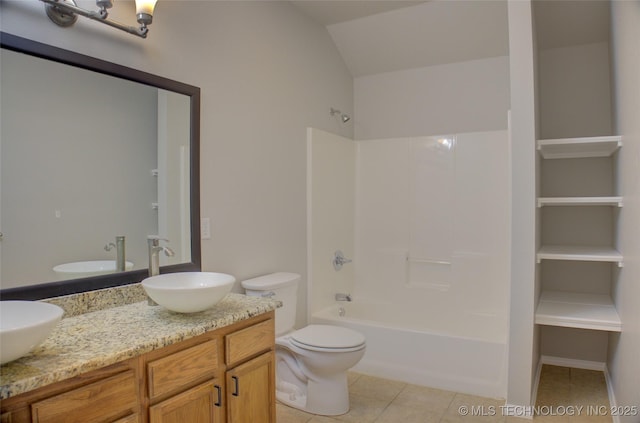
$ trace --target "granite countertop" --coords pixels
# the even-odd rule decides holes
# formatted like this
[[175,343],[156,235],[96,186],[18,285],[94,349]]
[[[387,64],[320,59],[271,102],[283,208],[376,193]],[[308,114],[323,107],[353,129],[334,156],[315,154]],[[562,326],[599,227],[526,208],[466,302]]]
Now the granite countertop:
[[174,313],[161,306],[149,306],[145,300],[122,305],[109,304],[110,308],[93,307],[97,311],[89,311],[79,315],[77,310],[65,307],[65,315],[45,342],[23,357],[0,367],[0,399],[4,399],[125,360],[168,345],[274,310],[279,306],[279,301],[230,293],[213,308],[199,313],[187,314]]

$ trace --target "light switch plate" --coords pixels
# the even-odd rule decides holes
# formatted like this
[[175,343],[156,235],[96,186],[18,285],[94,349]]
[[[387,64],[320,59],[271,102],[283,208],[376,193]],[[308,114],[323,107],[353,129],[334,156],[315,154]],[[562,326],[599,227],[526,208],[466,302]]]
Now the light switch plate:
[[210,218],[208,217],[203,217],[205,218],[201,218],[201,238],[202,240],[211,239],[211,233]]

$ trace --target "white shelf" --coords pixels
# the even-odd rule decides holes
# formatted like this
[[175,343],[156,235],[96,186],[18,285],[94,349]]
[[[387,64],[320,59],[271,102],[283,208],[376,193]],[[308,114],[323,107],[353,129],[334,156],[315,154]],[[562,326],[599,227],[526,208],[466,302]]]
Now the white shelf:
[[536,256],[538,264],[542,259],[557,260],[594,261],[609,262],[617,263],[618,267],[623,267],[623,258],[622,254],[613,248],[605,247],[578,246],[558,245],[547,245],[541,247]]
[[562,139],[554,139],[538,140],[537,147],[544,159],[578,158],[597,157],[607,157],[611,155],[622,146],[622,140],[620,136],[602,136],[600,137],[568,138]]
[[616,309],[609,295],[562,292],[558,291],[542,291],[535,315],[535,324],[577,328],[620,332],[622,324]]
[[537,205],[539,208],[545,206],[606,206],[623,207],[623,198],[619,196],[612,196],[610,197],[539,197],[537,201]]

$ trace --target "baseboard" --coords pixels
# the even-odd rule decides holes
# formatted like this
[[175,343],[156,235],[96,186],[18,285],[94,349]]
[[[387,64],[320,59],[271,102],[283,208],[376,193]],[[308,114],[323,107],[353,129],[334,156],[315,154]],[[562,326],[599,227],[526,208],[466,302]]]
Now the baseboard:
[[606,363],[604,362],[593,361],[573,359],[561,357],[542,355],[540,359],[540,365],[545,364],[566,367],[576,368],[588,370],[605,371],[606,367]]
[[535,405],[537,401],[537,396],[540,380],[543,363],[541,359],[540,359],[537,366],[536,373],[534,380],[533,388],[531,397],[531,404]]
[[[613,389],[609,371],[607,366],[605,365],[604,373],[608,394],[610,405],[612,408],[616,408],[618,404],[617,403]],[[611,415],[613,423],[620,423],[620,416],[616,415]]]

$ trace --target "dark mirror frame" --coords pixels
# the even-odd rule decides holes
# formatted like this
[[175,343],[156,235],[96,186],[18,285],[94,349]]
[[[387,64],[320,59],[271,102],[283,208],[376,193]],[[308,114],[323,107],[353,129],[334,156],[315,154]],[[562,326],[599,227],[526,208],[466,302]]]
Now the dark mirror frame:
[[[0,32],[0,47],[14,51],[123,79],[190,96],[190,216],[191,262],[161,267],[161,273],[168,273],[201,270],[199,172],[200,110],[200,88],[74,52],[2,32]],[[19,287],[0,290],[0,300],[37,300],[129,284],[137,283],[148,276],[148,269],[142,269],[120,273]]]

